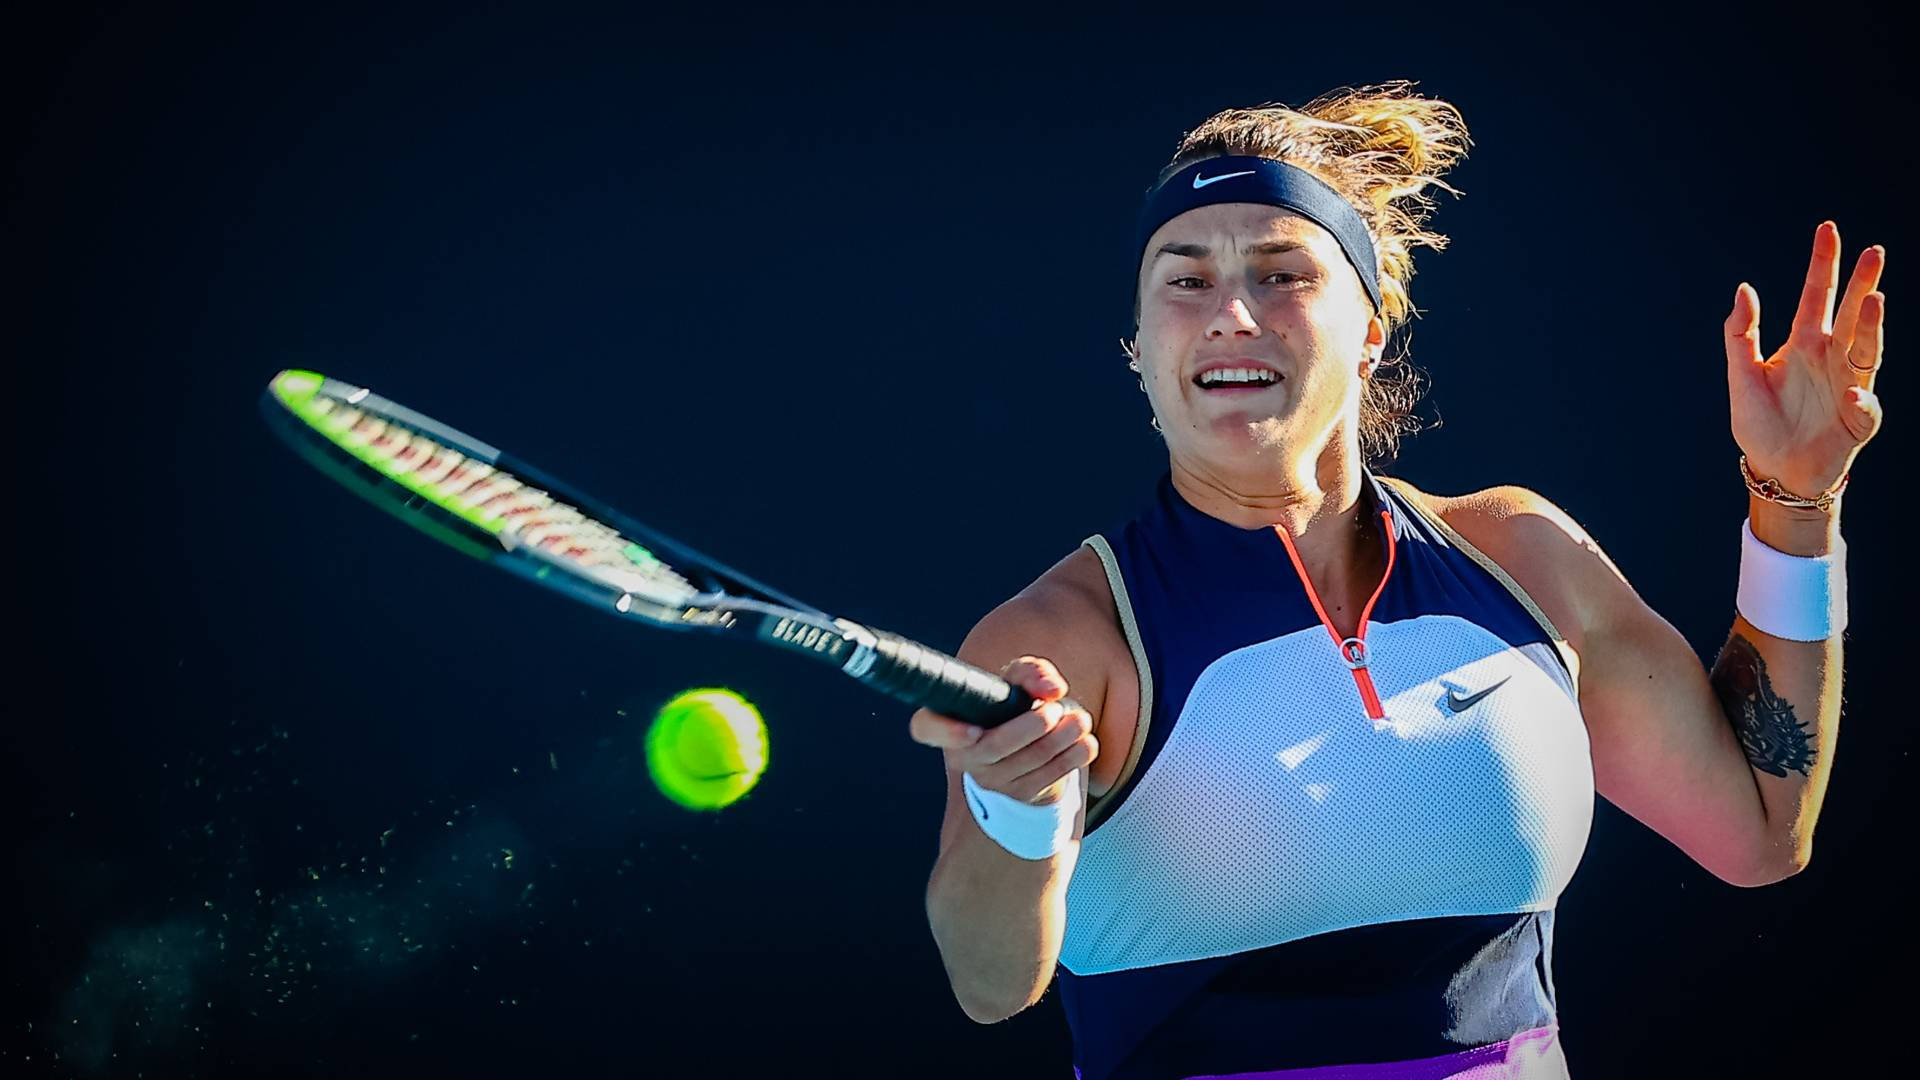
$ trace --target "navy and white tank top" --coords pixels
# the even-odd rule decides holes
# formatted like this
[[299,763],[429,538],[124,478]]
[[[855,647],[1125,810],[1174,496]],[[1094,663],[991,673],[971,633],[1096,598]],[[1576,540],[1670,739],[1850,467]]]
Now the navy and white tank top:
[[1386,572],[1353,637],[1342,642],[1325,616],[1282,528],[1241,529],[1194,509],[1163,474],[1151,505],[1120,528],[1086,540],[1102,559],[1140,681],[1140,716],[1131,746],[1101,747],[1126,756],[1117,784],[1091,804],[1069,891],[1058,982],[1083,1080],[1178,1077],[1428,1058],[1468,1051],[1557,1025],[1551,967],[1552,913],[1588,841],[1594,801],[1591,755],[1567,643],[1519,586],[1398,481],[1366,473],[1361,503],[1384,530]]

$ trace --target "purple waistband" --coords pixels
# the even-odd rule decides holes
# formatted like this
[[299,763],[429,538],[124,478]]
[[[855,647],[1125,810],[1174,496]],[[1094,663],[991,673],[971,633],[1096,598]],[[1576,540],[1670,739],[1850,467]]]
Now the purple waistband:
[[[1567,1076],[1565,1059],[1557,1037],[1557,1024],[1521,1032],[1502,1042],[1436,1057],[1381,1063],[1342,1065],[1187,1077],[1183,1080],[1561,1080]],[[1075,1067],[1075,1080],[1081,1080],[1080,1070]]]

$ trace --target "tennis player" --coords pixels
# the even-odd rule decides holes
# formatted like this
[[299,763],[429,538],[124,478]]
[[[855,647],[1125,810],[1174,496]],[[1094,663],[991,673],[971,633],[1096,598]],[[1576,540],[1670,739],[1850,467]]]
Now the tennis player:
[[[926,907],[956,1000],[971,1019],[993,1024],[1039,1001],[1057,971],[1081,1080],[1216,1077],[1309,1079],[1566,1076],[1551,967],[1555,904],[1583,855],[1596,791],[1736,887],[1775,883],[1806,866],[1837,738],[1846,602],[1838,501],[1854,458],[1883,422],[1872,388],[1882,353],[1882,248],[1862,253],[1834,310],[1842,248],[1834,224],[1821,223],[1789,340],[1768,358],[1759,350],[1757,294],[1740,284],[1725,326],[1732,429],[1751,501],[1741,532],[1733,629],[1711,673],[1574,520],[1542,495],[1514,485],[1443,497],[1373,471],[1409,429],[1416,377],[1387,345],[1410,314],[1411,249],[1446,241],[1423,228],[1433,188],[1470,143],[1457,108],[1398,82],[1328,93],[1304,106],[1224,110],[1187,136],[1146,197],[1138,222],[1137,337],[1127,346],[1170,460],[1141,513],[1085,543],[979,622],[957,655],[1006,676],[1047,704],[983,735],[924,709],[909,721],[913,738],[944,750],[949,798]],[[1651,509],[1675,493],[1654,481],[1622,495]]]

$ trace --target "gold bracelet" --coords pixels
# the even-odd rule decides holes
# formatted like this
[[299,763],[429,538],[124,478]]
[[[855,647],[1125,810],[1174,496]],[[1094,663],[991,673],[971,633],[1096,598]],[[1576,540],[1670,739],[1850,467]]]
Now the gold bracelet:
[[1742,454],[1739,463],[1745,485],[1752,494],[1780,505],[1797,508],[1815,508],[1822,512],[1828,512],[1847,485],[1851,472],[1842,477],[1835,485],[1815,498],[1809,499],[1789,493],[1774,479],[1761,480],[1751,471],[1746,455]]

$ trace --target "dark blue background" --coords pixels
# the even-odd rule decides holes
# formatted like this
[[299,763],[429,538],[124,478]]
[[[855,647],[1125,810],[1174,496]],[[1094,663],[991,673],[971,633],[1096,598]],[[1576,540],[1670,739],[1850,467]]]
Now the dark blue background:
[[[662,529],[820,606],[952,649],[978,617],[1145,496],[1166,459],[1116,342],[1128,330],[1131,211],[1182,132],[1217,110],[1398,77],[1460,105],[1477,143],[1431,223],[1453,246],[1418,255],[1413,360],[1433,376],[1426,431],[1388,471],[1443,494],[1518,482],[1568,508],[1709,663],[1730,626],[1744,493],[1735,473],[1720,328],[1742,279],[1759,289],[1767,352],[1785,336],[1817,223],[1839,222],[1848,268],[1866,243],[1890,248],[1886,430],[1860,457],[1845,510],[1853,592],[1844,726],[1811,868],[1773,888],[1735,890],[1605,802],[1559,918],[1557,972],[1566,1045],[1577,1077],[1725,1074],[1893,1052],[1914,951],[1905,916],[1914,822],[1898,794],[1915,740],[1896,691],[1905,649],[1897,508],[1910,498],[1903,325],[1913,102],[1896,37],[1871,9],[1713,24],[1622,11],[1485,16],[1434,6],[1307,17],[1285,4],[1190,11],[1167,19],[826,17],[524,5],[472,11],[78,11],[8,33],[5,200],[16,638],[9,743],[19,775],[2,1071],[17,1075],[752,1074],[824,1061],[841,1075],[1067,1076],[1071,1045],[1055,998],[990,1029],[970,1024],[953,1001],[922,908],[943,803],[939,756],[907,739],[904,711],[829,673],[769,651],[631,629],[454,556],[349,498],[268,438],[254,400],[275,370],[305,366],[365,385],[514,451]],[[718,816],[680,812],[651,789],[638,741],[653,707],[680,688],[728,684],[764,710],[773,765],[753,796]]]

